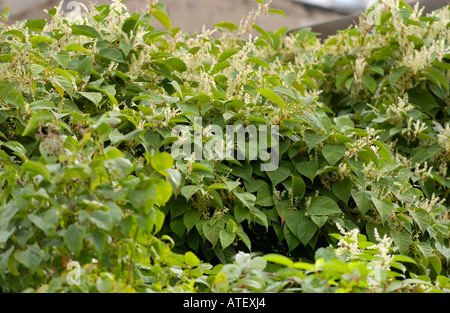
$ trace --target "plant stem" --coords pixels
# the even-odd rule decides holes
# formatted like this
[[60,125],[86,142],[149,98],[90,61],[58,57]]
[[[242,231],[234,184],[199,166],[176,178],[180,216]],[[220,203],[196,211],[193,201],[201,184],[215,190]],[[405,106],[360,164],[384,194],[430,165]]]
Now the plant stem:
[[[131,279],[131,274],[133,265],[134,253],[134,248],[131,253],[130,263],[129,265],[127,281],[127,284],[128,286]],[[133,240],[133,249],[135,246],[136,240],[139,228],[139,224],[136,229],[136,231]]]

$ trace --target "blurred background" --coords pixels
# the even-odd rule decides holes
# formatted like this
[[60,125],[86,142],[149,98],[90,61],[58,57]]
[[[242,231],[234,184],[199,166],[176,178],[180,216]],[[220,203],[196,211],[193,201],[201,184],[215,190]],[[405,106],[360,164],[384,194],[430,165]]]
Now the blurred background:
[[[284,10],[287,17],[273,14],[269,17],[265,17],[258,20],[258,24],[267,30],[275,30],[287,26],[293,29],[323,22],[328,22],[352,14],[363,12],[370,0],[272,0],[271,8]],[[251,10],[257,8],[257,3],[253,0],[160,0],[166,4],[168,13],[172,21],[173,28],[179,26],[185,31],[191,33],[200,32],[204,25],[210,28],[216,23],[224,21],[232,22],[239,25],[239,21]],[[8,6],[10,13],[9,23],[24,19],[47,18],[44,9],[51,9],[59,4],[61,0],[0,0],[0,11]],[[136,11],[143,10],[146,6],[148,0],[126,0],[125,3],[130,11]],[[111,0],[80,0],[76,1],[86,4],[92,3],[97,4],[109,4]],[[75,1],[64,0],[63,9],[69,11],[74,7]]]

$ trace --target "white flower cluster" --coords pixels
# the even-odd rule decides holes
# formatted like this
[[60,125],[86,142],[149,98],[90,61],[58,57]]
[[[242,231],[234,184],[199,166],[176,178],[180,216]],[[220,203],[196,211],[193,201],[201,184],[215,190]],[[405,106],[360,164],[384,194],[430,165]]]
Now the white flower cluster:
[[407,134],[411,134],[414,139],[422,132],[428,129],[428,128],[425,123],[418,120],[413,123],[414,121],[414,119],[410,117],[407,122]]
[[450,123],[449,123],[444,127],[446,128],[442,128],[442,129],[437,136],[438,142],[444,149],[447,155],[449,155],[450,153]]
[[366,61],[363,57],[360,56],[356,59],[355,64],[355,71],[354,73],[355,83],[361,83],[364,72],[364,71],[367,66],[368,65]]
[[362,136],[353,142],[348,143],[347,149],[344,156],[347,158],[355,157],[357,158],[358,153],[363,147],[367,146],[371,148],[375,153],[377,153],[379,148],[377,146],[373,145],[374,141],[376,141],[379,139],[379,135],[375,135],[375,130],[371,128],[366,128],[367,136]]
[[348,232],[338,223],[336,223],[336,226],[344,237],[340,239],[338,243],[338,247],[336,250],[336,255],[339,257],[345,254],[346,252],[348,260],[354,259],[359,257],[362,252],[358,245],[358,241],[359,229],[355,228]]
[[378,182],[386,173],[385,167],[380,167],[382,168],[377,167],[375,163],[373,162],[368,163],[370,164],[363,164],[363,169],[361,172],[372,181],[376,181]]
[[391,119],[391,120],[395,126],[400,127],[403,125],[404,117],[407,113],[413,109],[414,109],[414,106],[409,103],[408,100],[408,95],[409,94],[405,93],[404,97],[398,97],[398,101],[391,104],[387,107],[386,112],[386,116]]
[[253,25],[259,17],[263,16],[264,15],[268,12],[270,4],[271,4],[272,0],[267,0],[269,1],[264,2],[264,4],[258,4],[258,8],[255,13],[255,11],[251,10],[247,16],[247,17],[242,18],[240,22],[239,28],[238,37],[240,37],[251,30]]
[[450,47],[445,45],[445,40],[440,40],[438,41],[433,41],[429,46],[423,45],[420,50],[416,50],[412,48],[408,49],[402,58],[400,62],[400,66],[406,66],[410,67],[412,72],[416,74],[420,71],[424,70],[428,66],[434,61],[441,61],[444,55],[450,52]]
[[136,57],[136,54],[133,54],[131,58],[131,62],[129,65],[129,69],[127,73],[130,77],[138,77],[138,76],[146,74],[146,70],[144,70],[144,65],[150,62],[150,55],[155,52],[157,52],[160,50],[153,44],[144,44],[142,49],[140,50],[139,55],[140,56]]
[[377,244],[373,244],[366,247],[361,248],[359,244],[359,229],[355,228],[347,232],[340,224],[336,223],[336,225],[343,237],[338,241],[338,248],[334,251],[338,257],[345,256],[349,260],[361,258],[361,255],[365,253],[365,250],[374,250],[379,253],[373,255],[376,257],[368,264],[368,267],[375,271],[376,270],[389,270],[394,256],[390,253],[390,248],[394,240],[386,235],[381,238],[376,228],[374,230],[375,239],[379,242]]
[[379,254],[375,254],[378,258],[373,261],[374,264],[373,264],[376,268],[380,268],[384,270],[389,270],[390,268],[390,264],[392,263],[393,257],[389,252],[389,248],[390,248],[393,242],[393,239],[388,237],[389,236],[385,235],[381,239],[378,232],[376,227],[374,230],[374,234],[375,238],[378,242],[378,244],[374,245],[367,248],[373,250],[378,250]]
[[425,198],[418,200],[415,201],[411,203],[407,203],[405,204],[405,208],[409,209],[410,208],[421,208],[425,210],[430,213],[436,205],[440,205],[444,203],[446,199],[440,199],[440,197],[437,197],[433,192],[431,199]]
[[248,55],[251,51],[255,50],[255,46],[254,42],[256,38],[252,40],[252,36],[250,35],[248,40],[242,49],[228,60],[230,66],[225,69],[222,73],[228,77],[227,82],[227,86],[226,94],[228,98],[232,98],[236,96],[240,99],[244,98],[244,94],[243,87],[247,82],[254,74],[253,68],[248,62]]
[[420,178],[418,179],[424,180],[428,178],[432,178],[433,177],[431,172],[433,168],[433,166],[428,167],[428,164],[426,160],[423,164],[423,168],[420,168],[420,164],[418,163],[415,164],[414,176],[415,175]]

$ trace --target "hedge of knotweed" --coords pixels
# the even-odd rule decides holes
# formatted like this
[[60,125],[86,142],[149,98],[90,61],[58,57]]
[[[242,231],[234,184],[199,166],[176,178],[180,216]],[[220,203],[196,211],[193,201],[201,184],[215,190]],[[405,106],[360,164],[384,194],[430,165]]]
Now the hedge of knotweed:
[[[0,274],[1,289],[17,291],[42,285],[44,290],[59,290],[64,282],[60,278],[70,259],[84,264],[83,290],[194,290],[226,291],[242,284],[240,276],[234,277],[233,266],[264,271],[267,261],[288,267],[276,285],[273,277],[268,274],[256,289],[254,281],[248,284],[250,290],[282,289],[295,283],[304,288],[330,288],[329,276],[335,277],[335,260],[323,246],[348,247],[349,260],[359,259],[339,272],[341,276],[357,267],[368,276],[375,263],[387,271],[390,265],[407,277],[425,276],[444,284],[450,257],[448,211],[450,144],[448,80],[450,51],[448,39],[449,6],[428,16],[400,1],[391,1],[374,26],[362,17],[359,24],[321,42],[307,28],[287,35],[288,28],[269,33],[253,23],[257,17],[271,10],[259,0],[259,9],[237,25],[223,21],[193,37],[172,26],[163,3],[152,4],[148,13],[130,13],[119,0],[108,5],[94,7],[83,17],[68,20],[58,8],[49,11],[50,20],[29,20],[0,28],[0,72],[2,189]],[[176,141],[197,143],[192,133],[200,117],[202,122],[202,143],[226,147],[227,139],[210,135],[208,125],[243,127],[279,126],[279,167],[273,171],[260,171],[261,160],[225,160],[214,158],[197,160],[192,156],[174,162],[169,153]],[[313,265],[295,265],[283,257],[271,255],[265,258],[235,257],[238,251],[272,252],[308,262],[318,259],[314,269],[322,268],[323,277],[307,276]],[[369,242],[380,242],[381,251],[362,254]],[[208,262],[225,264],[235,260],[235,265],[214,267],[199,262],[197,256]],[[346,232],[354,246],[332,233]],[[409,264],[400,266],[386,250]],[[254,29],[260,36],[240,39]],[[172,130],[179,126],[187,131],[174,135]],[[324,258],[332,263],[328,268],[321,265]],[[397,273],[389,270],[392,279]]]

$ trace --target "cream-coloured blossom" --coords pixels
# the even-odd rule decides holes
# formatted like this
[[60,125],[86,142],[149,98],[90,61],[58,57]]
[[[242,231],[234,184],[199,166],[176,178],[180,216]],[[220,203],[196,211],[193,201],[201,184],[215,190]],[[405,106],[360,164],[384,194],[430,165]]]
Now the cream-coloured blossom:
[[361,149],[362,148],[367,146],[376,150],[379,147],[373,146],[374,141],[376,141],[379,139],[379,135],[375,135],[375,130],[372,128],[366,128],[367,136],[362,136],[359,138],[352,142],[347,143],[347,149],[344,155],[346,158],[357,157],[358,153]]
[[268,12],[270,4],[271,4],[272,0],[267,0],[262,5],[258,3],[258,9],[255,11],[250,11],[247,16],[242,18],[240,22],[238,34],[238,37],[240,37],[251,30],[254,24],[258,18],[264,15]]
[[398,97],[398,98],[397,102],[395,102],[389,105],[386,110],[386,117],[391,118],[395,126],[400,127],[401,127],[403,123],[404,117],[408,112],[414,109],[414,106],[409,103],[408,95],[407,93],[402,97]]
[[354,73],[355,83],[360,83],[364,73],[364,69],[367,67],[367,63],[365,59],[361,57],[358,57],[355,62],[355,71]]
[[368,249],[377,249],[379,253],[374,255],[378,258],[371,262],[374,267],[384,270],[389,270],[391,264],[393,260],[393,255],[389,254],[389,249],[393,242],[393,239],[385,235],[381,239],[378,232],[376,227],[374,233],[375,238],[378,242],[376,245],[368,247]]
[[342,255],[346,252],[349,260],[356,258],[363,252],[358,246],[358,241],[359,229],[355,228],[348,232],[338,223],[334,224],[345,238],[340,239],[337,245],[336,254],[338,257]]
[[428,167],[428,164],[426,160],[423,164],[423,168],[421,168],[419,163],[416,163],[415,165],[414,174],[420,178],[422,180],[429,179],[427,178],[432,178],[432,174],[431,172],[433,168],[433,166]]
[[437,135],[438,142],[444,149],[448,156],[449,153],[450,155],[450,123],[448,123]]
[[407,134],[411,134],[414,139],[422,132],[424,131],[428,128],[425,123],[418,120],[414,122],[414,119],[410,117],[407,122]]
[[437,41],[433,40],[429,46],[423,45],[420,50],[416,50],[412,48],[408,49],[402,58],[399,65],[402,66],[406,66],[410,67],[413,74],[415,74],[429,66],[430,66],[433,61],[442,61],[444,55],[450,52],[450,46],[446,45],[446,43],[444,39]]

